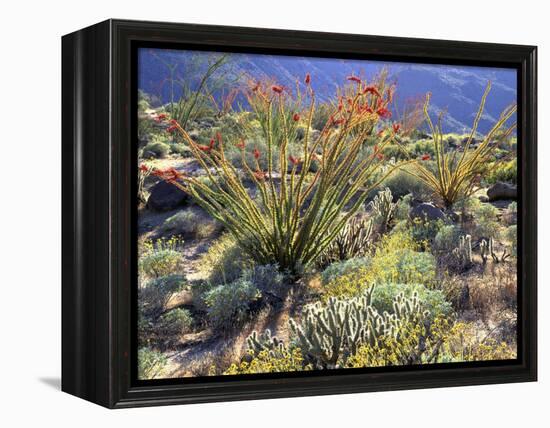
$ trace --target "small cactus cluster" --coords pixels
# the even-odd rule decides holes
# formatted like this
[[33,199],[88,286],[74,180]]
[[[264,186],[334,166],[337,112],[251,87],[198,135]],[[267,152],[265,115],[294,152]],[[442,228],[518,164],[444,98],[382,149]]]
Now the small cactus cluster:
[[336,261],[347,260],[356,257],[360,257],[366,255],[370,249],[372,236],[373,226],[372,220],[362,219],[354,216],[337,235],[320,259],[320,264],[327,265]]
[[283,341],[279,340],[276,336],[272,336],[270,330],[266,329],[263,334],[258,334],[255,330],[247,339],[247,346],[251,355],[258,355],[264,351],[268,352],[269,356],[276,358],[282,358],[287,350]]
[[505,247],[500,257],[495,251],[494,248],[494,242],[493,238],[489,238],[489,240],[482,240],[480,244],[480,249],[482,260],[485,265],[490,255],[495,263],[502,263],[506,261],[510,256],[507,252]]
[[387,188],[379,192],[374,198],[369,204],[373,214],[373,217],[377,223],[380,227],[381,231],[385,231],[393,218],[396,210],[397,205],[393,201],[393,197],[390,189]]
[[468,235],[463,235],[459,237],[459,243],[458,247],[454,249],[452,253],[454,257],[455,257],[457,261],[459,266],[463,268],[468,266],[472,264],[473,260],[472,259],[472,250],[471,237],[468,233]]
[[301,349],[304,356],[308,357],[311,363],[320,368],[334,368],[345,363],[348,357],[355,354],[359,346],[366,344],[374,347],[381,338],[390,337],[399,340],[399,333],[402,326],[409,322],[425,318],[429,315],[422,310],[418,296],[415,292],[411,298],[406,298],[402,292],[393,301],[393,314],[386,312],[380,314],[371,304],[374,287],[370,287],[362,296],[351,299],[340,299],[331,297],[326,305],[319,303],[307,306],[304,310],[303,318],[300,325],[292,319],[289,321],[291,330],[296,337],[296,343]]

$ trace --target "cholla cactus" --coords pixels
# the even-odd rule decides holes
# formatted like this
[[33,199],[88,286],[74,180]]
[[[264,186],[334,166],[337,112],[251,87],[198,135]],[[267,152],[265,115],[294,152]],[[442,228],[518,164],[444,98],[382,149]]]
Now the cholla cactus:
[[360,257],[366,255],[370,248],[373,228],[373,224],[372,220],[362,219],[354,216],[338,234],[321,258],[320,264],[325,265],[335,261],[346,260],[355,257]]
[[402,292],[395,298],[393,303],[394,313],[385,312],[381,315],[371,304],[374,287],[371,287],[365,294],[359,297],[350,299],[340,299],[331,297],[325,307],[320,303],[307,306],[304,310],[303,319],[300,325],[291,318],[289,322],[292,331],[296,336],[297,343],[303,354],[311,359],[320,368],[333,368],[345,362],[349,356],[355,354],[359,346],[363,344],[375,346],[381,338],[391,337],[399,341],[400,327],[409,322],[427,317],[427,313],[422,311],[420,302],[416,293],[410,298],[406,298]]
[[393,203],[393,197],[390,189],[386,188],[378,193],[370,203],[369,206],[372,210],[375,221],[380,225],[381,231],[385,231],[394,216],[397,204]]
[[453,254],[456,259],[461,267],[465,267],[471,265],[473,260],[472,259],[472,254],[471,235],[462,235],[459,239],[459,246],[453,250]]
[[275,357],[282,356],[287,349],[286,348],[283,341],[280,340],[276,337],[271,335],[271,331],[267,328],[262,334],[258,334],[255,330],[247,339],[247,346],[249,351],[255,355],[261,354],[259,352],[267,351],[271,356]]
[[484,264],[487,262],[489,255],[490,255],[495,263],[500,263],[504,262],[509,258],[510,254],[508,254],[505,247],[500,257],[494,250],[494,241],[492,237],[488,241],[484,240],[480,243],[480,250],[482,259]]

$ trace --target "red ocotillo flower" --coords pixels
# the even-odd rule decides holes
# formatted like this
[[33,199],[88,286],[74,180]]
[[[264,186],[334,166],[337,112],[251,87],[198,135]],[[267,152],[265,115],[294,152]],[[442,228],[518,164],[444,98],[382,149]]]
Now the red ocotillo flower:
[[372,86],[366,86],[363,91],[363,94],[369,93],[374,95],[378,97],[382,97],[376,87]]
[[162,170],[158,169],[153,169],[152,174],[155,176],[159,177],[163,177],[164,173]]
[[396,133],[396,135],[399,131],[401,126],[399,123],[395,123],[392,125],[394,133]]
[[260,84],[258,81],[251,89],[252,92],[254,92],[258,91],[259,87],[260,89]]
[[139,166],[139,170],[143,172],[149,172],[149,168],[144,164],[142,164]]
[[273,85],[272,88],[273,92],[280,94],[283,92],[283,87],[278,85]]
[[381,153],[377,153],[376,157],[378,158],[376,159],[382,160],[384,159],[384,155]]
[[242,138],[239,143],[236,143],[236,147],[240,149],[244,149],[245,147],[245,142]]
[[298,165],[302,162],[301,158],[297,158],[291,155],[288,158],[290,162],[294,165]]
[[339,118],[341,119],[336,119],[331,122],[335,125],[340,125],[345,124],[346,120],[343,118]]
[[300,120],[300,115],[298,113],[294,113],[293,118],[294,121],[296,122]]
[[253,174],[255,178],[259,181],[263,181],[266,177],[267,174],[264,172],[260,170],[258,170],[253,173]]
[[254,148],[253,155],[255,159],[259,159],[261,154],[259,150],[256,148]]
[[357,83],[361,83],[361,79],[355,76],[351,75],[352,76],[348,76],[347,79],[348,81],[352,81]]
[[175,131],[178,127],[175,125],[170,126],[168,129],[167,127],[167,132],[171,133],[171,132]]
[[178,124],[177,120],[173,119],[168,122],[172,125],[178,125]]
[[304,81],[306,85],[310,85],[311,79],[310,73],[307,73],[305,77],[305,80]]
[[426,154],[422,155],[421,159],[422,161],[426,161],[431,159],[431,156],[429,154]]
[[391,118],[392,115],[390,111],[384,107],[381,107],[377,109],[376,113],[382,118]]
[[163,113],[158,115],[153,119],[157,122],[160,122],[166,119],[167,117],[167,115]]
[[384,134],[386,130],[385,129],[381,129],[377,134],[378,137],[380,137]]
[[170,181],[175,181],[185,176],[182,172],[178,171],[173,167],[171,167],[169,168],[163,172],[163,176],[165,180]]

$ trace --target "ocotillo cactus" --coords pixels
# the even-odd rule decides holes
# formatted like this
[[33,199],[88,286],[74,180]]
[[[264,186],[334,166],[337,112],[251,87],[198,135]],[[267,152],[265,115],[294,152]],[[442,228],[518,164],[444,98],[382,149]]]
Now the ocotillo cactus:
[[298,346],[302,349],[302,354],[309,357],[318,367],[327,368],[332,368],[345,361],[350,355],[355,354],[359,346],[363,344],[376,345],[379,339],[388,336],[398,340],[401,326],[414,320],[419,320],[429,314],[422,312],[420,303],[416,292],[411,298],[407,298],[401,293],[393,300],[394,313],[385,312],[381,315],[371,304],[374,287],[371,287],[363,296],[351,299],[344,299],[330,298],[326,306],[316,303],[305,308],[302,321],[300,325],[292,319],[289,322],[292,332],[296,335]]

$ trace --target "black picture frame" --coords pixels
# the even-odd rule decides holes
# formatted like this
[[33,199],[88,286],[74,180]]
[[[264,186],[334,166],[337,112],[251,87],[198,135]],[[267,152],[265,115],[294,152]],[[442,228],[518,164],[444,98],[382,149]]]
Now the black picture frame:
[[[111,19],[65,36],[62,42],[62,390],[106,407],[113,408],[362,392],[532,381],[537,379],[537,77],[537,48],[529,46],[249,28],[115,20]],[[134,51],[137,45],[185,47],[231,51],[334,57],[363,58],[431,63],[498,66],[516,68],[518,75],[518,226],[518,360],[376,369],[303,376],[294,375],[198,378],[190,381],[178,379],[138,382],[136,378],[135,320],[136,252],[135,226],[136,214],[135,107],[136,103]]]

